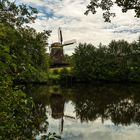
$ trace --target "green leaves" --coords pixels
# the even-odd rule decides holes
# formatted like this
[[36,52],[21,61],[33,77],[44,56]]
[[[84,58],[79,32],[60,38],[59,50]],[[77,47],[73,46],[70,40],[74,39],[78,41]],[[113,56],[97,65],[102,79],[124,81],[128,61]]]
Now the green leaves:
[[116,1],[110,0],[90,0],[90,4],[87,7],[87,11],[85,12],[86,16],[90,11],[92,14],[96,14],[98,8],[100,8],[103,12],[103,17],[106,23],[107,22],[111,22],[111,19],[110,18],[115,16],[115,13],[110,12],[110,10],[113,6],[113,5],[117,4],[118,6],[122,8],[122,12],[127,12],[129,10],[134,10],[135,14],[135,17],[140,18],[140,1],[138,0],[114,0]]
[[[20,80],[35,81],[33,82],[40,81],[47,80],[48,65],[48,56],[46,52],[47,41],[49,34],[50,36],[50,31],[39,32],[39,33],[34,29],[29,27],[19,28],[16,29],[8,24],[4,23],[0,23],[0,54],[1,68],[4,73],[10,75],[8,74],[13,75],[15,80]],[[34,72],[30,71],[30,68],[34,69]]]
[[79,44],[79,45],[75,50],[75,52],[73,58],[74,65],[74,69],[78,78],[81,80],[87,81],[91,81],[95,80],[96,81],[100,80],[113,81],[140,81],[140,52],[139,47],[140,49],[139,41],[132,43],[129,44],[128,42],[123,40],[118,40],[120,41],[113,41],[107,46],[105,46],[101,44],[96,49],[93,45],[89,44]]
[[41,82],[47,80],[48,62],[48,57],[46,51],[47,40],[50,32],[46,31],[39,33],[34,29],[26,26],[22,27],[23,24],[35,21],[37,11],[35,8],[29,7],[25,5],[21,5],[17,6],[14,2],[10,2],[7,0],[0,0],[0,102],[1,100],[0,107],[0,120],[1,124],[0,129],[0,135],[1,133],[0,139],[8,140],[11,139],[33,139],[34,136],[47,129],[48,123],[43,126],[41,124],[46,121],[47,118],[45,112],[45,107],[41,107],[34,104],[32,99],[26,96],[26,94],[22,92],[19,88],[14,88],[13,81],[23,79],[21,80],[36,81]]
[[7,23],[13,26],[21,27],[24,23],[27,23],[34,22],[34,21],[36,18],[37,11],[36,9],[29,6],[28,8],[27,6],[23,4],[18,6],[14,3],[16,2],[11,2],[7,0],[1,0],[0,3],[0,23]]

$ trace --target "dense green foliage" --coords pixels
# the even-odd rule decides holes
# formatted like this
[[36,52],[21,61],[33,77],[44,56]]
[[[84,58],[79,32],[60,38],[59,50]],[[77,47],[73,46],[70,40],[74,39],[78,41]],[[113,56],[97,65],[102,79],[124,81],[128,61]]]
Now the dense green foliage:
[[44,78],[47,78],[45,73],[47,73],[48,69],[48,57],[46,52],[46,48],[47,43],[46,43],[48,36],[47,36],[49,32],[45,31],[41,33],[37,33],[34,29],[27,27],[25,30],[25,28],[21,30],[20,29],[21,35],[21,47],[19,46],[20,50],[21,49],[20,53],[18,49],[17,55],[19,55],[19,60],[18,58],[17,65],[19,66],[18,69],[21,70],[20,75],[18,75],[20,80],[25,79],[25,81],[42,81],[46,79]]
[[23,5],[16,6],[14,2],[10,2],[7,0],[1,0],[0,3],[0,69],[1,67],[0,74],[0,139],[8,140],[19,139],[33,139],[38,133],[46,131],[47,127],[47,122],[45,125],[46,116],[45,111],[45,107],[38,106],[38,104],[34,104],[32,99],[26,96],[26,94],[13,84],[13,81],[28,82],[41,82],[47,80],[48,64],[48,57],[46,53],[47,38],[48,38],[50,31],[38,32],[34,29],[25,25],[25,23],[29,23],[35,21],[37,11],[34,8]]
[[122,12],[127,12],[129,10],[134,10],[135,13],[135,17],[140,18],[140,1],[138,0],[90,0],[90,4],[87,7],[87,11],[85,12],[86,16],[90,11],[93,15],[94,14],[96,13],[98,8],[102,9],[104,11],[103,13],[103,17],[105,20],[105,22],[111,22],[110,17],[114,17],[115,15],[115,13],[110,12],[111,9],[113,5],[118,4],[116,5],[122,8]]
[[[27,82],[31,82],[38,81],[38,82],[45,81],[47,80],[47,76],[46,74],[48,70],[48,57],[46,51],[47,40],[49,35],[50,35],[50,31],[38,32],[34,29],[25,25],[25,23],[29,23],[33,22],[36,18],[37,10],[31,7],[27,7],[27,6],[23,4],[18,6],[13,2],[9,2],[8,0],[3,0],[1,1],[0,2],[0,45],[2,50],[7,52],[8,55],[10,55],[12,60],[9,65],[10,65],[10,70],[15,80]],[[4,59],[3,57],[3,61],[5,61]]]
[[17,6],[14,1],[12,2],[11,2],[8,0],[0,0],[0,22],[4,23],[8,23],[13,26],[17,26],[19,27],[23,25],[25,23],[29,23],[34,22],[34,19],[35,21],[37,15],[36,14],[38,13],[36,9],[32,7],[28,6],[30,7],[28,7],[24,4]]
[[131,43],[127,43],[129,42],[123,40],[117,41],[113,41],[107,46],[100,44],[97,49],[96,47],[95,47],[91,44],[79,44],[79,45],[75,50],[74,56],[73,57],[74,65],[74,69],[76,73],[77,76],[82,80],[94,81],[98,80],[115,81],[136,81],[134,82],[140,81],[140,37],[139,40],[135,42]]
[[32,99],[26,96],[27,95],[20,90],[19,91],[19,87],[14,87],[13,89],[13,75],[11,67],[13,63],[11,55],[9,55],[9,51],[5,49],[5,48],[1,46],[0,57],[1,58],[0,63],[1,68],[0,75],[0,135],[0,139],[8,140],[19,139],[31,139],[40,132],[44,132],[44,130],[46,130],[47,125],[42,125],[44,126],[40,125],[45,122],[46,118],[45,111],[45,107],[41,107],[33,103]]

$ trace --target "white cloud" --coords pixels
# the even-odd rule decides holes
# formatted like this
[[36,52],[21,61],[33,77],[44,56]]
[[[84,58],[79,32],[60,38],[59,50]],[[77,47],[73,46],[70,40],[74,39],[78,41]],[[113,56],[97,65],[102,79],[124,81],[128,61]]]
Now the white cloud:
[[[116,40],[120,39],[124,39],[129,41],[130,42],[137,39],[140,34],[140,19],[134,18],[134,12],[130,11],[126,13],[125,14],[121,12],[120,8],[116,6],[113,7],[113,11],[115,11],[117,16],[113,19],[112,18],[112,23],[105,23],[103,19],[102,18],[102,12],[100,11],[95,15],[90,14],[87,16],[84,15],[85,9],[86,11],[86,6],[89,2],[89,0],[36,0],[23,0],[21,1],[30,4],[37,6],[35,7],[42,6],[42,8],[45,8],[51,10],[52,14],[54,14],[49,17],[44,15],[42,19],[37,19],[35,24],[31,26],[33,26],[39,31],[46,29],[50,29],[52,30],[52,34],[49,40],[52,42],[57,41],[57,31],[58,27],[62,27],[64,39],[65,40],[73,39],[73,38],[77,39],[77,42],[81,42],[94,43],[92,44],[97,45],[101,42],[104,44],[108,44],[111,40],[116,39]],[[74,47],[70,47],[73,49],[67,48],[65,48],[65,53],[72,53]]]

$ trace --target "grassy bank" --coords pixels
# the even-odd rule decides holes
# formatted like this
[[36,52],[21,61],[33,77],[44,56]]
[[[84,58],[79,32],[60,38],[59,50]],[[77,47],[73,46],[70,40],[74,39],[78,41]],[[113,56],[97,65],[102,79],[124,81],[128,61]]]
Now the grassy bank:
[[76,73],[73,68],[74,67],[60,67],[62,68],[58,67],[60,68],[50,68],[48,78],[48,82],[46,83],[50,85],[53,84],[71,84],[82,83],[86,84],[89,83],[87,84],[91,83],[89,84],[96,83],[132,83],[130,84],[140,83],[140,82],[137,78],[137,80],[129,79],[130,80],[126,79],[128,80],[124,79],[125,80],[119,79],[100,79],[94,78],[90,80],[80,77],[77,75],[76,74]]
[[54,84],[63,83],[69,83],[73,82],[74,73],[73,72],[73,68],[71,67],[60,67],[62,68],[58,67],[60,68],[50,68],[49,73],[48,80],[49,84],[51,84],[56,83]]

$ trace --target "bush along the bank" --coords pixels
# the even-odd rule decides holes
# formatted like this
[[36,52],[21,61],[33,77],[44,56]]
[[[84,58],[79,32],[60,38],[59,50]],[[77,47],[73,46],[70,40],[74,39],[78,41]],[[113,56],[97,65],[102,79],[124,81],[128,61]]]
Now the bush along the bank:
[[88,81],[92,82],[101,81],[107,81],[112,82],[112,81],[116,82],[123,81],[140,82],[140,36],[138,40],[131,43],[127,43],[129,42],[123,40],[115,41],[111,41],[111,43],[107,46],[101,44],[97,47],[96,47],[91,44],[79,44],[75,50],[75,52],[73,56],[73,62],[74,70],[78,79],[81,81]]
[[58,68],[50,69],[49,76],[49,82],[48,80],[49,84],[64,84],[62,83],[66,84],[74,82],[74,75],[72,67],[60,67],[62,68]]
[[[0,57],[0,64],[1,68],[0,75],[0,139],[6,140],[21,139],[33,139],[35,134],[38,134],[41,130],[42,129],[37,129],[38,127],[39,126],[35,123],[37,118],[38,114],[35,113],[38,108],[36,107],[31,98],[26,96],[26,94],[22,92],[19,88],[14,86],[13,83],[13,78],[14,80],[12,69],[11,69],[14,64],[12,60],[11,54],[10,56],[9,54],[9,50],[2,47],[1,46]],[[46,116],[45,115],[43,116],[39,116],[39,117],[41,121],[40,122],[38,121],[40,124],[46,120]]]

